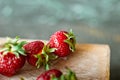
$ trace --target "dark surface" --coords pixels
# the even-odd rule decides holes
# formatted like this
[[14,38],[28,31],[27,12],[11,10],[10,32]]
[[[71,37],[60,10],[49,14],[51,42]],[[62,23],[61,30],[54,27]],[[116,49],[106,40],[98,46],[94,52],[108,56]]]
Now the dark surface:
[[74,32],[77,38],[77,42],[82,43],[94,43],[105,44],[109,44],[111,49],[111,80],[120,80],[120,48],[120,4],[119,6],[120,2],[119,0],[99,0],[101,1],[95,0],[90,0],[92,1],[86,0],[52,0],[35,0],[37,1],[29,0],[0,0],[0,37],[7,37],[5,36],[14,37],[17,35],[21,37],[21,38],[36,39],[44,39],[48,40],[51,34],[56,31],[59,30],[66,30],[73,29]]

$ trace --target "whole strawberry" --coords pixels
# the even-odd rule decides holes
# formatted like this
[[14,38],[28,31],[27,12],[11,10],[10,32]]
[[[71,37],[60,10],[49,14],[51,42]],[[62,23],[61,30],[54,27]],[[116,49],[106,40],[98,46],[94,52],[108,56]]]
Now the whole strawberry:
[[30,42],[24,45],[24,48],[27,54],[27,59],[28,63],[34,66],[36,66],[36,61],[37,63],[38,58],[35,57],[35,55],[43,53],[42,52],[42,50],[44,46],[44,43],[41,41],[32,41],[34,42]]
[[0,74],[4,75],[9,77],[14,75],[15,74],[24,66],[26,58],[25,60],[25,57],[26,55],[23,48],[22,49],[23,45],[27,42],[24,41],[20,42],[18,42],[19,38],[17,36],[16,38],[12,40],[13,39],[9,39],[7,43],[5,43],[3,47],[0,51]]
[[54,50],[56,50],[51,48],[50,50],[49,46],[46,46],[43,41],[34,41],[30,42],[24,45],[24,48],[27,54],[27,59],[28,63],[32,65],[37,67],[38,68],[42,65],[44,65],[46,69],[49,69],[49,67],[48,63],[52,55],[50,53],[54,51]]
[[51,77],[54,76],[54,77],[59,78],[62,74],[62,72],[56,69],[53,69],[49,70],[43,73],[38,77],[37,78],[36,80],[51,80]]
[[66,74],[63,74],[60,70],[54,69],[49,70],[43,73],[39,76],[38,76],[36,80],[77,80],[76,74],[74,72],[67,68],[67,70]]
[[55,52],[54,53],[60,57],[64,57],[70,54],[70,53],[75,51],[75,44],[76,42],[75,37],[71,29],[70,32],[62,31],[58,31],[53,34],[50,38],[48,45],[52,48],[56,48]]

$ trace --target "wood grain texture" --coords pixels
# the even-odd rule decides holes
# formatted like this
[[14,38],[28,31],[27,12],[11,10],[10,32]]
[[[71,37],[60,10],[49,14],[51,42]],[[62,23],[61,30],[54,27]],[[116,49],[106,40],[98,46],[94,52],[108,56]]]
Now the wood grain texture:
[[[110,50],[108,45],[94,44],[76,44],[76,51],[68,56],[67,58],[60,58],[57,60],[52,62],[52,67],[50,68],[55,68],[59,69],[64,72],[66,72],[65,68],[66,66],[73,70],[77,75],[78,80],[109,80],[110,61]],[[0,75],[0,80],[20,80],[21,76],[22,77],[26,80],[36,80],[36,77],[44,71],[43,67],[42,67],[39,69],[37,69],[32,66],[31,66],[26,62],[25,66],[14,76],[12,77],[6,77],[2,75]],[[4,43],[5,41],[5,39],[0,39],[0,44]]]

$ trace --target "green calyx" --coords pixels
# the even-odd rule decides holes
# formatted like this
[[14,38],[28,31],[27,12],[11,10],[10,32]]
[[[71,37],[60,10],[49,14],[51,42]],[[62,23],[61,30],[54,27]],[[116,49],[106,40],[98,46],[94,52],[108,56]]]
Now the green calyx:
[[44,45],[44,46],[41,53],[40,53],[34,56],[39,59],[37,60],[36,64],[37,68],[40,68],[40,66],[44,65],[45,69],[48,70],[49,70],[49,61],[52,60],[56,59],[58,57],[52,53],[57,49],[53,48],[50,48],[49,45]]
[[65,75],[65,80],[77,80],[76,74],[68,68],[67,69],[67,73],[69,73]]
[[53,77],[52,75],[50,80],[77,80],[76,74],[74,72],[67,68],[67,72],[64,76],[64,74],[62,75],[58,78],[54,76]]
[[5,55],[9,52],[10,52],[16,55],[16,56],[18,59],[20,54],[26,56],[25,52],[23,48],[23,45],[27,43],[28,42],[24,41],[19,42],[19,37],[17,37],[13,39],[9,38],[7,38],[7,42],[5,43],[3,47],[0,51],[4,53],[2,54]]
[[65,33],[65,37],[66,35],[67,39],[63,41],[66,42],[68,45],[69,43],[70,49],[73,53],[75,50],[76,38],[71,28],[69,32],[70,33]]

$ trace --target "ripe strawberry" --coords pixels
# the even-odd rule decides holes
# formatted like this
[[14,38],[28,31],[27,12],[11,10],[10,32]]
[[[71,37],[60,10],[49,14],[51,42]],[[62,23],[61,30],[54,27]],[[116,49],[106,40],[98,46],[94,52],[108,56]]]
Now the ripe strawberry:
[[58,31],[53,34],[50,38],[48,45],[50,45],[51,48],[56,48],[55,52],[54,53],[60,57],[64,57],[70,54],[70,53],[75,51],[75,44],[76,42],[75,37],[71,29],[70,32],[62,31]]
[[17,41],[19,40],[16,36],[16,38],[12,40],[10,38],[7,43],[5,43],[3,48],[2,49],[1,51],[0,49],[0,74],[4,75],[9,77],[14,75],[15,74],[24,66],[25,62],[26,58],[25,60],[25,55],[26,55],[22,47],[23,47],[23,46],[26,42],[25,41],[19,42]]
[[37,78],[36,80],[51,80],[52,75],[53,76],[57,78],[59,78],[62,74],[62,72],[56,69],[53,69],[49,70],[45,72],[38,77]]
[[35,57],[35,55],[43,53],[42,52],[42,50],[44,46],[44,43],[41,41],[35,41],[28,43],[24,45],[24,48],[27,54],[27,59],[28,63],[34,66],[36,66],[36,61],[37,63],[38,58]]
[[77,80],[76,74],[74,72],[67,68],[67,73],[65,74],[63,74],[60,70],[54,69],[49,70],[43,73],[39,76],[38,76],[36,80]]
[[49,46],[47,46],[41,41],[32,41],[34,42],[30,42],[24,45],[24,48],[27,54],[27,59],[28,63],[32,65],[37,67],[38,68],[42,65],[44,65],[46,69],[49,69],[49,67],[48,63],[52,55],[50,53],[54,51],[55,50],[51,48],[50,50]]

